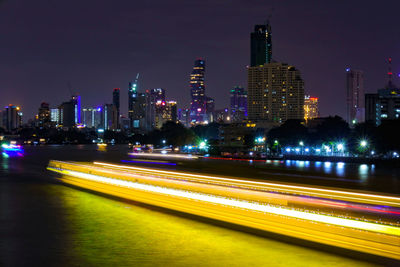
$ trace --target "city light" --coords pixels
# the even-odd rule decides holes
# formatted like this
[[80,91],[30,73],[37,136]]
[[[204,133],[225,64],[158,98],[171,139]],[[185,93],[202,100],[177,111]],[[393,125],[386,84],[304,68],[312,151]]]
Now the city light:
[[304,142],[302,141],[300,141],[299,144],[300,146],[304,146]]
[[337,150],[340,151],[344,151],[344,144],[340,143],[338,144],[337,145]]
[[368,143],[366,140],[361,140],[360,142],[360,146],[364,148],[367,147]]

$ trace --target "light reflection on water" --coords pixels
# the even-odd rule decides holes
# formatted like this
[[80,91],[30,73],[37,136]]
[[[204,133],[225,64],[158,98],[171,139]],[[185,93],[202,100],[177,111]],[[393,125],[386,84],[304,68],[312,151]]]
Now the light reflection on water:
[[[349,163],[324,161],[326,162],[316,161],[290,160],[279,161],[277,160],[270,161],[272,160],[267,160],[266,163],[268,165],[272,165],[276,167],[281,166],[298,170],[319,171],[325,174],[330,174],[339,177],[346,177],[348,174],[348,166],[353,164]],[[356,175],[359,179],[363,181],[367,180],[370,175],[374,175],[375,171],[375,165],[362,164],[358,165],[354,164],[352,166],[353,170],[356,165]]]
[[213,266],[217,265],[230,266],[319,266],[323,262],[331,266],[367,265],[366,263],[314,250],[244,233],[213,225],[120,202],[66,187],[62,195],[63,205],[68,215],[68,222],[66,232],[71,234],[69,240],[75,262],[81,262],[85,265],[110,265],[114,264],[118,266],[135,265],[168,266],[183,266],[202,265]]

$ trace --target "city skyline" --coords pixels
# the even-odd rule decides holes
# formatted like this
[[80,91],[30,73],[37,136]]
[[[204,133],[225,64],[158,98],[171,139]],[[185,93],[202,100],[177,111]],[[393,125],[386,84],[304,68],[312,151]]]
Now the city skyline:
[[[103,1],[97,1],[93,10],[88,13],[77,9],[77,2],[55,4],[48,7],[27,2],[23,11],[15,2],[3,1],[0,5],[1,23],[0,32],[8,41],[0,45],[0,51],[3,61],[0,65],[0,87],[3,106],[10,104],[20,105],[24,113],[24,121],[35,116],[40,102],[48,102],[53,108],[71,97],[67,84],[71,83],[74,92],[82,96],[82,107],[98,106],[110,102],[110,93],[113,88],[121,88],[121,113],[126,115],[127,103],[124,99],[127,94],[127,85],[139,71],[143,89],[164,88],[169,92],[170,99],[176,100],[180,108],[188,107],[190,102],[189,86],[187,80],[194,58],[203,57],[207,62],[207,94],[214,98],[217,108],[229,107],[229,90],[235,85],[246,86],[246,66],[250,64],[250,33],[255,25],[264,23],[272,12],[271,24],[274,36],[274,53],[276,60],[294,65],[301,70],[306,93],[320,97],[321,116],[337,114],[345,118],[345,71],[347,67],[363,70],[365,77],[365,93],[374,92],[386,84],[385,73],[387,68],[385,58],[393,57],[393,72],[397,74],[399,70],[400,54],[395,49],[400,42],[400,37],[394,34],[396,2],[378,6],[370,4],[357,5],[357,1],[347,4],[288,3],[234,2],[229,5],[228,14],[222,18],[214,15],[225,9],[229,4],[194,3],[180,4],[174,1],[155,10],[144,4],[135,4],[135,8],[142,11],[136,19],[143,20],[137,25],[129,20],[129,9],[133,4],[126,2],[109,8]],[[189,24],[180,13],[194,12]],[[160,21],[165,22],[158,35],[152,32]],[[308,16],[296,14],[299,5],[306,9]],[[199,24],[192,22],[208,14],[206,23]],[[18,22],[21,17],[32,26],[25,27]],[[145,17],[156,13],[157,18],[154,23]],[[72,13],[77,17],[75,21],[63,20]],[[176,15],[173,20],[167,20],[163,7],[169,11],[168,18]],[[222,35],[214,26],[227,29]],[[367,11],[373,8],[375,17],[369,16]],[[108,18],[111,14],[119,17],[111,22]],[[370,28],[376,29],[372,32],[374,41],[370,42]],[[60,33],[57,28],[67,28]],[[35,29],[35,25],[47,25]],[[399,83],[396,75],[393,83]],[[236,15],[241,15],[242,19],[237,20]]]

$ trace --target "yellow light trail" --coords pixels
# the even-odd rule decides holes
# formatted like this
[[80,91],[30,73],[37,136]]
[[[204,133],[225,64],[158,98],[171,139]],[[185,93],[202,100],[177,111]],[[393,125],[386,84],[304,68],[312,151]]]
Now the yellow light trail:
[[54,168],[48,167],[49,170],[84,179],[109,184],[130,188],[147,191],[195,200],[238,208],[284,216],[311,221],[358,229],[368,231],[396,236],[400,236],[400,228],[391,226],[355,220],[324,215],[309,212],[292,210],[284,208],[270,206],[254,202],[250,202],[237,199],[229,199],[224,197],[192,192],[146,184],[142,184],[135,182],[121,180],[68,170],[59,170]]
[[347,200],[356,202],[367,203],[400,207],[400,198],[398,197],[389,196],[356,192],[317,188],[293,185],[265,182],[261,182],[241,179],[227,178],[205,175],[201,175],[188,173],[163,170],[159,170],[139,167],[128,166],[113,164],[98,162],[94,162],[95,165],[105,166],[114,168],[135,170],[148,172],[152,174],[156,174],[171,175],[176,178],[180,177],[208,183],[213,182],[221,182],[225,185],[232,186],[241,186],[246,187],[253,186],[262,187],[257,189],[284,191],[286,193],[309,195],[326,198]]
[[128,153],[128,155],[135,156],[156,157],[171,158],[188,159],[196,159],[200,158],[198,156],[194,156],[189,154],[188,155],[176,154],[171,154],[153,153]]

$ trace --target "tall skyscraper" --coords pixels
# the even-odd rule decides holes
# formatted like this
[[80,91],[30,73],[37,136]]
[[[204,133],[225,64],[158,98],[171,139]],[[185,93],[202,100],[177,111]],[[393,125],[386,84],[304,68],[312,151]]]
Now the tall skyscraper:
[[365,106],[364,93],[364,89],[363,72],[359,70],[353,70],[347,67],[346,71],[346,75],[347,103],[346,118],[347,122],[351,125],[364,121]]
[[22,124],[22,116],[21,107],[17,106],[11,104],[7,106],[6,105],[3,112],[3,126],[7,131],[11,131],[16,129],[20,127]]
[[75,101],[71,100],[63,103],[58,107],[59,111],[59,122],[63,127],[70,128],[74,127],[76,125],[77,117],[77,105]]
[[294,67],[284,63],[267,63],[263,65],[248,68],[248,120],[262,120],[281,123],[289,119],[298,119],[302,120],[304,117],[304,84],[299,71]]
[[263,65],[266,63],[271,63],[272,59],[272,40],[271,27],[268,21],[265,25],[255,25],[254,30],[251,34],[251,66],[256,66]]
[[81,97],[78,95],[74,95],[73,97],[72,95],[72,100],[71,100],[74,106],[74,121],[75,125],[80,124],[82,123],[81,114]]
[[191,123],[203,123],[206,119],[206,105],[205,86],[204,81],[205,65],[205,61],[202,59],[197,59],[194,64],[193,70],[190,76],[191,98],[191,102],[190,113]]
[[119,123],[120,115],[120,88],[114,88],[113,93],[113,105],[115,108],[116,115],[115,113],[116,119],[115,123],[117,124],[115,126],[118,130],[120,127],[120,121]]
[[138,72],[134,81],[129,83],[128,96],[128,113],[130,121],[130,127],[135,129],[134,125],[136,120],[137,127],[135,128],[139,128],[138,124],[139,124],[137,116],[139,115],[135,114],[135,109],[137,109],[138,95],[138,84],[139,74]]
[[234,122],[240,122],[244,120],[247,116],[247,92],[244,88],[239,86],[235,86],[230,92],[230,105],[231,121]]
[[308,95],[305,95],[304,102],[304,120],[306,121],[317,118],[319,117],[318,102],[318,98],[316,97],[312,97]]

